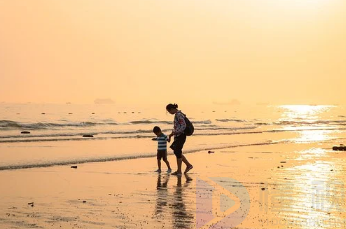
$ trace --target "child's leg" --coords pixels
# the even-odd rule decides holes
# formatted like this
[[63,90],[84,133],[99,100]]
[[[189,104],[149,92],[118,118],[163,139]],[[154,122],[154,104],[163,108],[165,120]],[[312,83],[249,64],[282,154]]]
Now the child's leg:
[[160,171],[161,169],[161,159],[159,159],[157,160],[158,168]]
[[166,151],[163,156],[163,160],[166,164],[168,169],[171,170],[170,164],[169,163],[167,159],[167,151]]
[[156,171],[160,172],[161,170],[161,160],[162,156],[160,151],[158,149],[157,154],[157,160],[158,170]]
[[171,169],[170,165],[167,159],[164,160],[164,161],[166,164],[168,169]]

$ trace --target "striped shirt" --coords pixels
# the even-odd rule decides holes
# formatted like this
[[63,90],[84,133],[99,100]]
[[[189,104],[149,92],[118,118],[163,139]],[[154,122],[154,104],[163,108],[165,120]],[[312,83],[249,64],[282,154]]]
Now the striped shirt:
[[161,136],[160,134],[157,138],[153,138],[153,140],[158,141],[158,150],[167,150],[167,139],[168,139],[166,135],[162,133],[161,132]]

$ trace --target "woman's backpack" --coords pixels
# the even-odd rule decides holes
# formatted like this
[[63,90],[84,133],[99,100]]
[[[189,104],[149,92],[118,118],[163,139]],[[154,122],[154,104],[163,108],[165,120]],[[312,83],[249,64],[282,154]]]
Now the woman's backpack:
[[186,136],[191,136],[194,132],[194,127],[190,120],[187,118],[185,114],[184,113],[185,118],[184,119],[186,124],[186,128],[185,128],[184,132]]

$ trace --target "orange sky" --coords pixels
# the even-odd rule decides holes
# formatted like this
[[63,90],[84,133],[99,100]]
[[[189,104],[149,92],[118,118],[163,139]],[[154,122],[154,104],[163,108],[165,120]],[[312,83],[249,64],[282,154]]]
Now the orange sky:
[[0,0],[0,101],[13,102],[92,103],[97,98],[110,98],[121,104],[176,102],[184,101],[194,103],[226,102],[236,99],[242,102],[262,102],[286,104],[346,104],[345,88],[346,82],[346,2],[342,0],[160,0],[49,0]]

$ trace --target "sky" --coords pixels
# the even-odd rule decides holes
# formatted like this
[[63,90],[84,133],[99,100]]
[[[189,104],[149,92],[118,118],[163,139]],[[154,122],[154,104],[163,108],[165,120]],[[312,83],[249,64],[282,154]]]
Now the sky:
[[346,82],[346,2],[342,0],[148,0],[29,0],[0,0],[0,102],[23,103],[92,103],[97,99],[108,99],[120,104],[146,104],[184,101],[197,104],[212,103],[229,104],[238,103],[305,104],[346,104],[345,88]]

